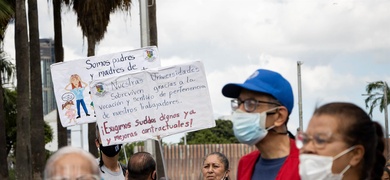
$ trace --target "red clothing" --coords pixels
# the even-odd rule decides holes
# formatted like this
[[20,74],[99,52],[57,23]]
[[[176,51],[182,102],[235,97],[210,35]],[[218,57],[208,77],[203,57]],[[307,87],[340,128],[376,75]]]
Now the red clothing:
[[[298,180],[300,179],[299,172],[299,151],[293,139],[290,139],[290,153],[287,157],[284,163],[280,169],[277,176],[276,175],[276,180]],[[237,180],[251,180],[251,179],[256,162],[260,155],[260,151],[256,150],[242,157],[239,162],[238,167],[237,176]]]

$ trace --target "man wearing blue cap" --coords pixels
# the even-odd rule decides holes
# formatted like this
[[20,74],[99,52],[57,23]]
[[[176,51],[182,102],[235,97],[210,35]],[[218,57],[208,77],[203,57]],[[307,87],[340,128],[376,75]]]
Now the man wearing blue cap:
[[232,98],[231,105],[233,112],[232,118],[235,137],[242,143],[257,146],[257,150],[246,155],[241,158],[238,166],[237,180],[278,179],[287,179],[292,180],[299,179],[299,151],[296,146],[294,139],[289,137],[293,135],[287,131],[287,123],[292,110],[294,101],[292,89],[290,83],[282,76],[278,73],[273,71],[262,69],[258,69],[242,84],[236,83],[230,83],[225,85],[222,89],[222,94],[227,97]]

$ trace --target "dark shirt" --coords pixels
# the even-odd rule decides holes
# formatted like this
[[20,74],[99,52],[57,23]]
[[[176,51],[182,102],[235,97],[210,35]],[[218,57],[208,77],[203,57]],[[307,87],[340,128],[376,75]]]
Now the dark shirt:
[[272,159],[264,159],[260,156],[256,162],[253,174],[251,179],[254,180],[264,179],[265,180],[271,180],[275,179],[280,169],[287,157],[287,156],[282,158]]

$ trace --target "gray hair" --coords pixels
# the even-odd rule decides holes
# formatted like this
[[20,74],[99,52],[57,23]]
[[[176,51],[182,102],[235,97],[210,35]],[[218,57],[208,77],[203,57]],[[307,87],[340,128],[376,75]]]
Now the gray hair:
[[46,164],[44,172],[44,179],[49,179],[53,175],[54,165],[60,158],[66,155],[73,154],[78,154],[82,156],[89,162],[92,172],[91,171],[92,175],[94,175],[100,177],[100,173],[99,168],[96,161],[94,156],[88,152],[80,148],[76,147],[68,146],[66,146],[61,148],[52,155],[51,155]]

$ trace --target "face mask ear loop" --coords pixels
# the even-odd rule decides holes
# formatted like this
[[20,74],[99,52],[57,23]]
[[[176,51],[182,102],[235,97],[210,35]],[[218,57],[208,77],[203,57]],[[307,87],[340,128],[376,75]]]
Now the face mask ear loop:
[[333,160],[335,160],[349,152],[356,148],[356,146],[353,146],[343,151],[337,155],[333,157]]
[[350,170],[348,169],[352,166],[348,164],[343,170],[343,171],[339,174],[344,175],[344,173],[348,170]]
[[226,170],[222,178],[221,179],[221,180],[225,180],[226,179],[226,175],[227,171]]
[[271,129],[272,129],[276,126],[274,125],[271,126],[265,129],[268,131]]

